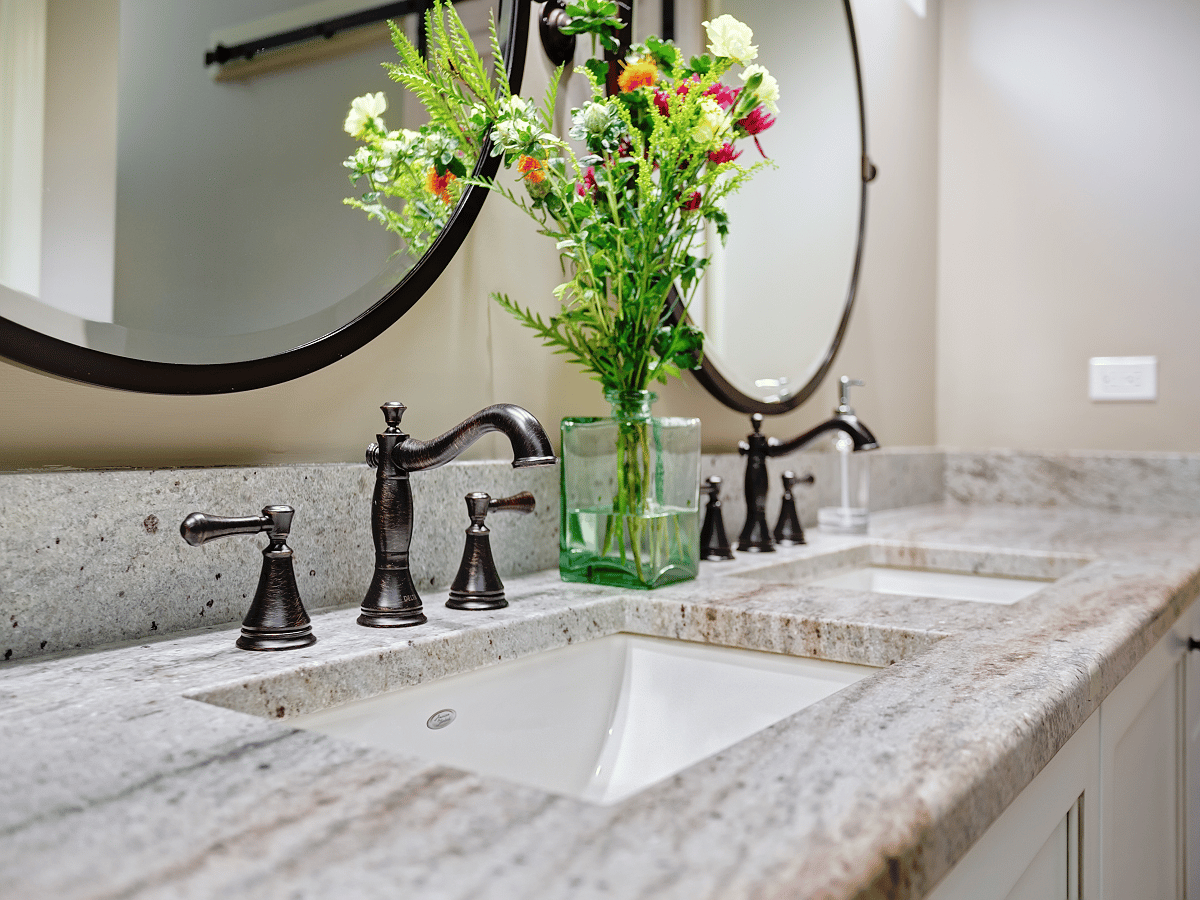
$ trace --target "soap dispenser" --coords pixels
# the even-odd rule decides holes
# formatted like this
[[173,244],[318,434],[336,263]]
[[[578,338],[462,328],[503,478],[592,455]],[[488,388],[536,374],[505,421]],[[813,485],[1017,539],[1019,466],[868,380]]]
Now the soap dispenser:
[[[823,531],[845,534],[862,534],[868,531],[869,515],[870,461],[866,453],[855,453],[853,442],[846,433],[839,431],[834,433],[834,449],[837,455],[839,495],[839,505],[818,509],[818,524]],[[840,403],[834,411],[836,415],[851,416],[856,415],[849,403],[849,394],[851,386],[864,386],[864,382],[840,376]]]

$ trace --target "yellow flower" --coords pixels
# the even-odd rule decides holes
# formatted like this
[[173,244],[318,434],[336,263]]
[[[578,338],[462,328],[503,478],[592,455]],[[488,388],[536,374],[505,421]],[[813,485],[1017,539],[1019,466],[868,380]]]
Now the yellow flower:
[[621,92],[630,92],[640,87],[653,85],[657,77],[657,65],[651,60],[645,59],[625,66],[617,79]]
[[725,136],[730,133],[732,126],[728,115],[712,97],[704,97],[700,102],[701,118],[693,128],[691,136],[696,143],[707,149],[718,147],[723,143]]

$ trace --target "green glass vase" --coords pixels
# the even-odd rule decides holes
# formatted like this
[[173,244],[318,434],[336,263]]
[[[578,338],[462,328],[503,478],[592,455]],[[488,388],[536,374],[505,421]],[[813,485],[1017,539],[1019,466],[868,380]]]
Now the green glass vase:
[[650,414],[656,395],[649,391],[605,392],[612,409],[611,417],[566,418],[562,421],[560,570],[563,581],[648,589],[697,577],[699,564],[699,522],[700,420],[696,418],[660,418]]

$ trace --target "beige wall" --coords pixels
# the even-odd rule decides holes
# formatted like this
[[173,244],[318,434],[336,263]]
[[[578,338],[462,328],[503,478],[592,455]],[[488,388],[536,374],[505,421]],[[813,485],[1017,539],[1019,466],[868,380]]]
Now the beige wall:
[[[547,309],[560,274],[554,250],[520,215],[492,197],[468,243],[430,293],[396,325],[361,351],[321,371],[287,384],[237,395],[214,397],[155,397],[74,384],[0,362],[0,467],[230,465],[361,459],[362,449],[380,427],[379,402],[400,398],[411,408],[404,422],[419,437],[433,436],[489,402],[508,401],[524,404],[553,429],[563,415],[603,412],[598,387],[542,347],[487,300],[488,291],[501,290]],[[930,17],[919,20],[901,0],[863,0],[855,5],[863,61],[871,154],[882,172],[871,188],[867,247],[858,306],[833,374],[850,373],[869,382],[854,402],[863,418],[887,445],[930,444],[934,439],[934,317],[938,3],[931,3]],[[746,417],[722,407],[690,379],[661,389],[660,412],[701,416],[708,449],[729,451],[747,429]],[[770,432],[785,436],[825,418],[837,399],[834,386],[827,383],[804,409],[769,424]],[[527,90],[540,93],[547,75],[540,55],[529,60]],[[490,438],[478,453],[501,456],[506,448]]]
[[[943,11],[940,162],[938,348],[938,442],[958,446],[1065,449],[1200,450],[1200,168],[1192,160],[1200,131],[1200,4],[1175,0],[952,0]],[[1089,356],[1158,356],[1159,400],[1152,403],[1097,403],[1087,400],[1087,363]]]

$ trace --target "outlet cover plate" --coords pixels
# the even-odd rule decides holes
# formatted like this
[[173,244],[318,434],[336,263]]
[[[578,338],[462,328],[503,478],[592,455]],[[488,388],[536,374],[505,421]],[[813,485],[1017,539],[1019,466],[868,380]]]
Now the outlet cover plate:
[[1152,356],[1139,357],[1094,357],[1089,360],[1089,399],[1095,401],[1152,401],[1157,399],[1157,358]]

